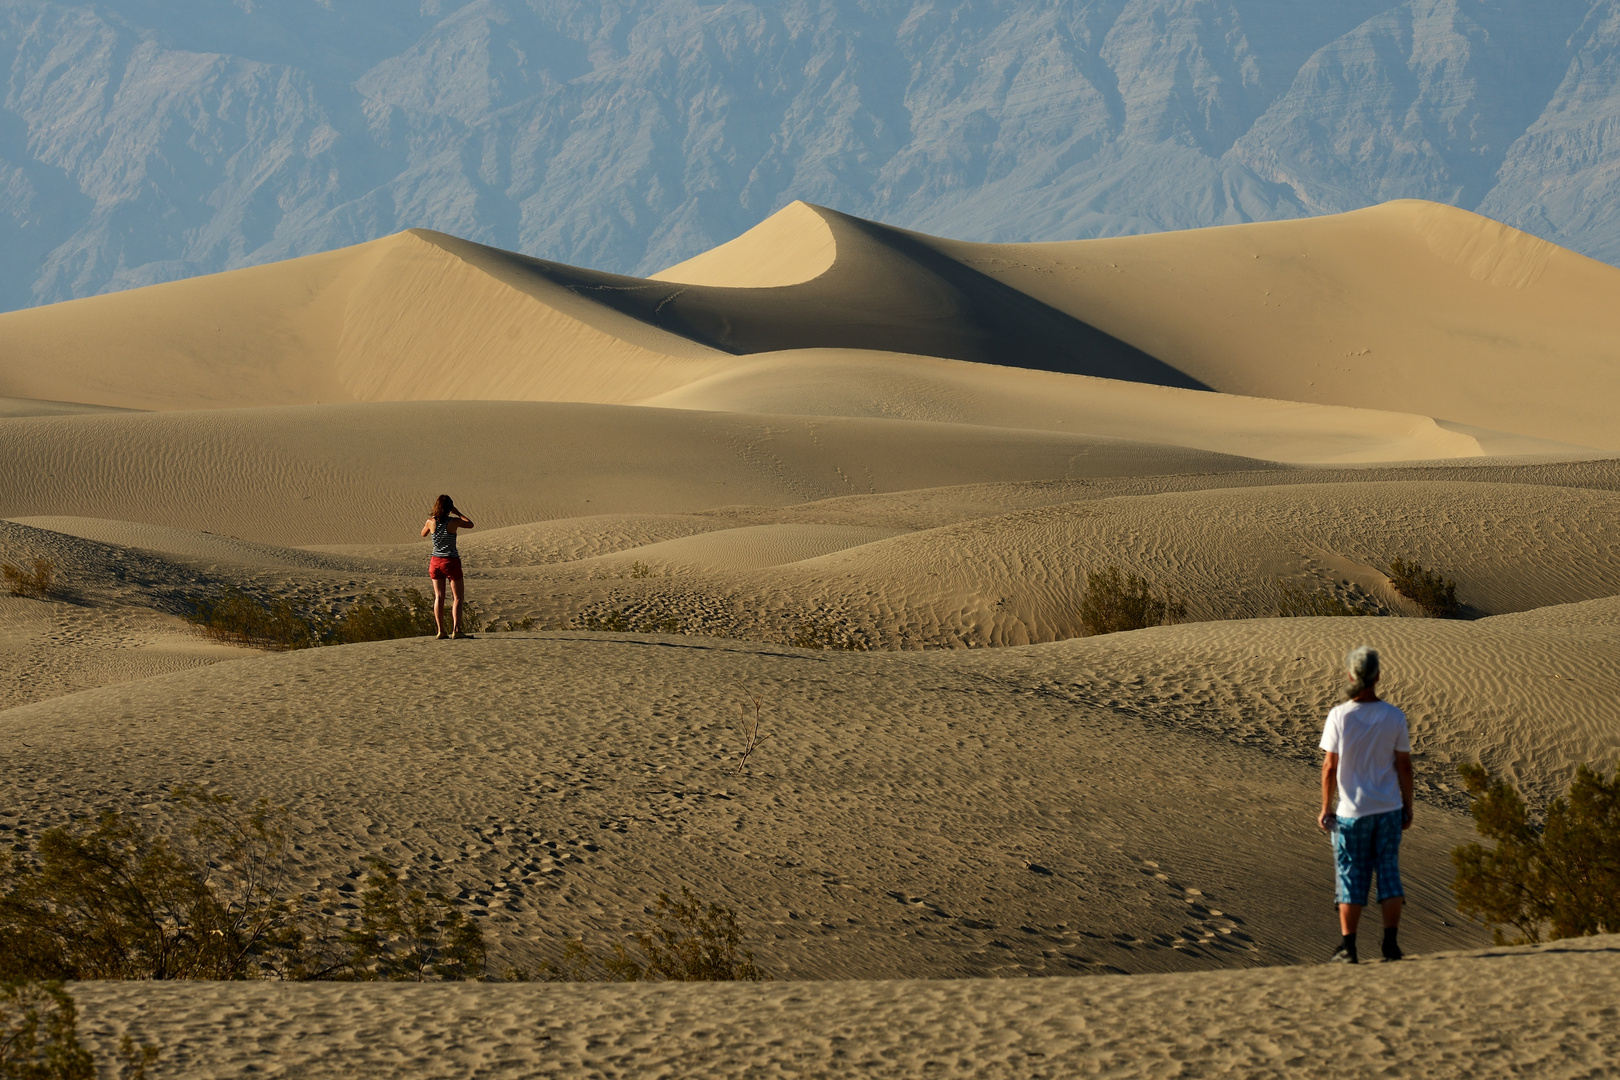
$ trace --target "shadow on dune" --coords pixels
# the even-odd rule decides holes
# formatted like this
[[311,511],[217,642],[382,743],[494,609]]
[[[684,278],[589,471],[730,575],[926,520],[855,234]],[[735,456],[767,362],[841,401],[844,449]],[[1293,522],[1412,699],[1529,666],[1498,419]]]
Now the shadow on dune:
[[907,232],[817,207],[836,239],[838,255],[832,267],[812,280],[780,287],[736,288],[694,285],[609,274],[483,247],[443,234],[417,230],[417,235],[485,268],[516,288],[547,283],[648,325],[716,349],[737,355],[807,348],[839,348],[881,350],[1199,390],[1212,388],[1133,346],[932,249]]

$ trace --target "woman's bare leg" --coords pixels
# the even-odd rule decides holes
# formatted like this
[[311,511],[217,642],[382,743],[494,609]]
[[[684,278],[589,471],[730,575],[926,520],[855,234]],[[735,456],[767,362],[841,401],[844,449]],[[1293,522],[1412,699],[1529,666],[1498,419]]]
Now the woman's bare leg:
[[445,583],[442,579],[434,578],[431,582],[434,594],[433,613],[438,637],[444,637],[443,618],[444,587]]
[[464,590],[464,583],[459,580],[452,580],[450,583],[453,595],[453,633],[459,636],[462,632],[462,621]]

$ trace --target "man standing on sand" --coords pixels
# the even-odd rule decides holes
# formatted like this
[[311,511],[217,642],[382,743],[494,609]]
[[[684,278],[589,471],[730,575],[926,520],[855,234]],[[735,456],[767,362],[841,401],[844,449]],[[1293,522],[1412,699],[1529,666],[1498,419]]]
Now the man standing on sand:
[[1348,653],[1345,663],[1350,682],[1348,700],[1329,711],[1320,747],[1327,752],[1322,771],[1322,806],[1317,825],[1333,833],[1337,881],[1337,902],[1343,939],[1329,962],[1357,964],[1357,928],[1375,873],[1384,926],[1382,953],[1385,962],[1403,959],[1396,936],[1404,898],[1399,872],[1399,848],[1403,832],[1413,821],[1413,777],[1408,726],[1404,712],[1377,697],[1375,688],[1380,676],[1379,653],[1363,645]]

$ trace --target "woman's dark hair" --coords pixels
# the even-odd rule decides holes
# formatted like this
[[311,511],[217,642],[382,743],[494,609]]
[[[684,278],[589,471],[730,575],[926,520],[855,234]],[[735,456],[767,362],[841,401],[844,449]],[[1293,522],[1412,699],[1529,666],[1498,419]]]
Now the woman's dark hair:
[[451,497],[445,494],[441,494],[436,498],[431,511],[431,515],[435,521],[442,521],[450,516],[458,514]]

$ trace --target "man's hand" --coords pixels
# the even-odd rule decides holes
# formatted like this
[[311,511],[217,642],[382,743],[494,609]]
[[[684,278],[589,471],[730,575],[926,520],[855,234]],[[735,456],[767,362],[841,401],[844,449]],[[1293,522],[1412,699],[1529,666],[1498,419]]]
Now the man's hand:
[[1329,751],[1324,760],[1321,777],[1321,801],[1322,809],[1318,818],[1318,827],[1324,831],[1331,831],[1330,821],[1336,814],[1336,801],[1339,797],[1337,778],[1337,770],[1339,762],[1339,754]]
[[1402,807],[1402,826],[1403,832],[1412,826],[1414,816],[1413,808],[1410,804]]

